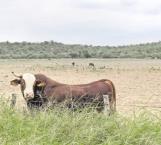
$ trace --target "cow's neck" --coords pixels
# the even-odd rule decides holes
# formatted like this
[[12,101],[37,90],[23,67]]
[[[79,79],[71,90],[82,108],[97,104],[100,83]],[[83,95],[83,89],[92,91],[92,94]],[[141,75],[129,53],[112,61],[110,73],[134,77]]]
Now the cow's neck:
[[42,74],[36,74],[35,76],[37,81],[38,80],[43,82],[48,86],[55,87],[60,85],[64,85],[63,84],[55,81],[49,78]]
[[51,96],[55,88],[56,87],[62,85],[64,85],[51,79],[42,74],[37,74],[35,75],[36,79],[37,80],[45,83],[45,85],[42,89],[41,87],[42,90],[40,90],[36,89],[35,91],[36,95],[40,94],[38,95],[44,98]]

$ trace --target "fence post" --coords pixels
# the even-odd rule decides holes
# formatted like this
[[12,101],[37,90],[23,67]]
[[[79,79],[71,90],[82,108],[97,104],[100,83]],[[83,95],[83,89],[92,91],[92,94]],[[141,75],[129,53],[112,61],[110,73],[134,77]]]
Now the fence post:
[[14,92],[11,97],[12,97],[11,100],[10,107],[13,108],[15,107],[16,103],[17,96]]
[[109,111],[109,95],[103,95],[104,107],[104,114],[107,114]]

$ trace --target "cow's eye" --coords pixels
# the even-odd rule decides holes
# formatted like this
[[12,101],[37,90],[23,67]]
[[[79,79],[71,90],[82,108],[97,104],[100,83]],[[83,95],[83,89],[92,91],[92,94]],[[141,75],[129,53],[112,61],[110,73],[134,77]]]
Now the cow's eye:
[[24,84],[24,82],[25,81],[21,80],[21,84]]
[[22,78],[21,83],[22,90],[23,89],[25,89],[25,82]]

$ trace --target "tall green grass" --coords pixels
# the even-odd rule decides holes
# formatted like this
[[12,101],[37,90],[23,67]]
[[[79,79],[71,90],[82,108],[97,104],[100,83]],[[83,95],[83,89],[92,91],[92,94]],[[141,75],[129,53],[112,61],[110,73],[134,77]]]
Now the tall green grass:
[[105,145],[161,145],[161,122],[160,115],[156,117],[156,116],[151,113],[146,111],[126,117],[118,114],[109,117],[103,114],[99,114],[94,111],[90,111],[84,110],[81,112],[73,112],[65,109],[61,109],[57,108],[53,110],[45,111],[35,111],[31,113],[24,113],[11,109],[4,104],[1,104],[0,111],[0,144],[11,145],[100,145],[98,144]]

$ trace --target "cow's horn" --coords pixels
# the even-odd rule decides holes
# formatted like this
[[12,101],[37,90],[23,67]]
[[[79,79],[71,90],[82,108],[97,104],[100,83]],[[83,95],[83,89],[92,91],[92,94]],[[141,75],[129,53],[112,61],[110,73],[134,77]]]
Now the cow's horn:
[[20,76],[16,75],[13,71],[12,73],[15,77],[22,78],[21,74]]

